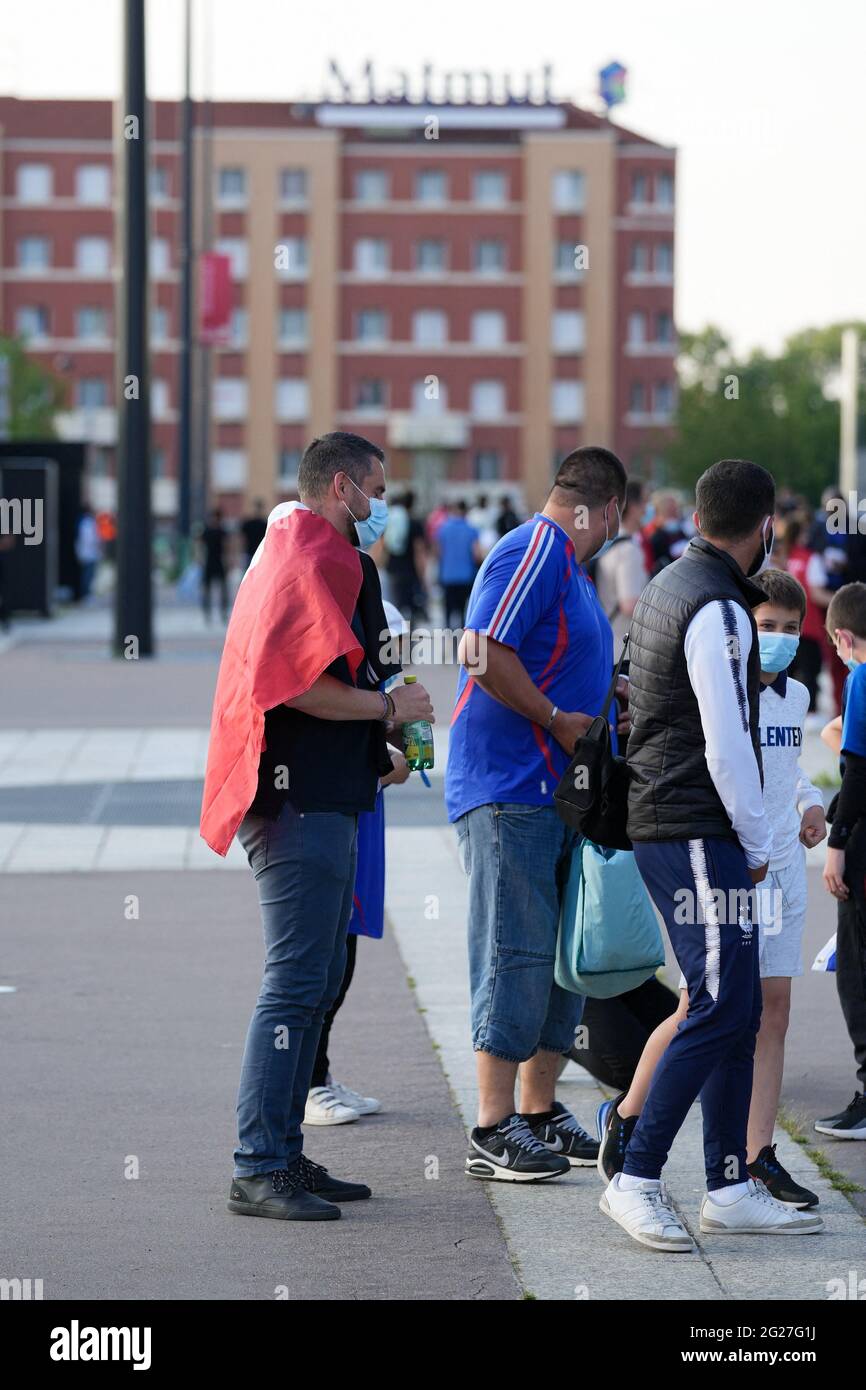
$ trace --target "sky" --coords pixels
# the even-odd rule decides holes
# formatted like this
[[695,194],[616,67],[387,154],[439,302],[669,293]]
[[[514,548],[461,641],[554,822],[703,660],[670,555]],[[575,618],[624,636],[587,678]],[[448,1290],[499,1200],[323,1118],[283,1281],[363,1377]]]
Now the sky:
[[[862,93],[862,56],[866,51],[866,4],[861,0],[640,0],[546,0],[534,6],[514,0],[437,0],[408,6],[405,0],[310,0],[194,0],[195,38],[194,89],[200,95],[209,77],[210,95],[227,99],[285,100],[325,94],[329,58],[353,73],[370,57],[384,81],[395,68],[417,73],[425,60],[440,68],[474,68],[519,74],[552,62],[556,95],[586,104],[595,98],[598,68],[615,59],[628,68],[628,99],[616,112],[618,122],[677,148],[677,319],[680,330],[694,331],[714,322],[742,352],[759,346],[775,352],[792,331],[848,319],[866,319],[866,108]],[[122,0],[28,0],[27,5],[5,6],[0,21],[0,93],[21,96],[113,97],[118,93]],[[148,89],[153,97],[176,98],[182,79],[182,0],[148,0]]]

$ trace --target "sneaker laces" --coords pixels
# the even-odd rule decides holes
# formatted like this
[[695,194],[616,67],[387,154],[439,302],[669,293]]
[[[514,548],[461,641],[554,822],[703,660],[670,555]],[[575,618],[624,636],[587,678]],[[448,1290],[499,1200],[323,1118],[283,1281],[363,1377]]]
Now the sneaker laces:
[[667,1189],[663,1181],[660,1181],[659,1188],[639,1189],[640,1195],[649,1207],[653,1216],[661,1222],[662,1226],[674,1225],[682,1229],[682,1224],[673,1209]]
[[575,1135],[584,1140],[592,1142],[589,1135],[578,1122],[572,1113],[566,1110],[561,1114],[555,1117],[552,1122],[556,1128]]
[[516,1114],[498,1126],[500,1131],[509,1141],[514,1143],[529,1153],[538,1154],[546,1154],[550,1151],[534,1134],[525,1120],[520,1116]]
[[323,1166],[314,1162],[302,1153],[298,1159],[296,1172],[297,1171],[299,1183],[309,1192],[314,1192],[327,1185],[328,1170]]
[[750,1190],[748,1194],[754,1199],[766,1205],[767,1204],[790,1215],[790,1208],[772,1196],[764,1183],[759,1179],[749,1178],[748,1183]]
[[303,1186],[297,1167],[272,1171],[272,1185],[275,1193],[294,1192]]

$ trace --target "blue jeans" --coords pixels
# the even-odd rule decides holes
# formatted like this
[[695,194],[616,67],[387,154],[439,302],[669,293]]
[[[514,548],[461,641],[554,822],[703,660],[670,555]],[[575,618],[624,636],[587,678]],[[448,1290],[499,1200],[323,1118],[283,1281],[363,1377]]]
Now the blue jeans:
[[266,952],[262,985],[247,1034],[237,1103],[238,1146],[234,1154],[234,1177],[247,1177],[287,1167],[300,1156],[303,1140],[301,1127],[323,1019],[338,995],[345,967],[347,926],[351,914],[356,862],[357,816],[330,812],[298,813],[287,800],[275,821],[247,813],[238,832],[257,882]]
[[469,952],[473,1048],[513,1062],[525,1062],[540,1049],[561,1053],[573,1046],[584,998],[559,987],[554,980],[555,953],[561,897],[573,847],[579,837],[561,821],[553,806],[499,803],[480,806],[455,821],[463,867],[469,876]]

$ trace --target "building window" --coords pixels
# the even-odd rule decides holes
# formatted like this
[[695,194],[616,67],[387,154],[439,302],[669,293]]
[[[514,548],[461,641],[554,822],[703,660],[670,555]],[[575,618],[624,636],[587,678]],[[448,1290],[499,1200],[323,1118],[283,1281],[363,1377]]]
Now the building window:
[[281,345],[305,346],[308,338],[308,312],[305,308],[289,307],[280,309],[279,313],[278,328],[279,341]]
[[585,344],[584,314],[580,310],[555,310],[552,316],[551,328],[552,334],[551,344],[554,350],[578,352],[583,351]]
[[97,306],[84,306],[77,309],[75,314],[76,332],[76,337],[83,340],[100,340],[108,338],[108,318],[106,310]]
[[495,481],[501,478],[501,457],[497,450],[479,450],[473,454],[473,476],[476,481]]
[[230,346],[237,348],[246,347],[248,340],[248,311],[244,308],[236,307],[232,309],[230,325]]
[[378,169],[364,169],[356,172],[354,178],[354,197],[359,202],[376,204],[386,202],[389,196],[389,178],[386,171]]
[[166,477],[166,454],[164,449],[160,448],[154,448],[151,453],[151,477],[152,481],[157,481]]
[[506,203],[508,199],[508,183],[506,174],[500,170],[479,170],[473,174],[473,198],[475,202],[488,206],[500,206]]
[[165,238],[159,237],[153,237],[149,244],[149,263],[150,275],[154,278],[166,277],[170,273],[171,265],[171,250],[169,241]]
[[649,258],[649,248],[646,243],[640,242],[633,242],[630,247],[629,260],[629,267],[631,272],[643,274],[649,270],[650,263]]
[[479,380],[472,384],[470,395],[470,413],[475,420],[498,420],[507,413],[506,392],[504,381],[496,380]]
[[302,203],[306,201],[308,196],[308,171],[303,168],[289,168],[280,171],[279,180],[279,195],[281,203]]
[[674,331],[673,320],[671,314],[664,311],[659,311],[655,317],[655,339],[658,343],[667,344],[672,344],[674,340]]
[[106,406],[108,402],[108,385],[105,379],[96,377],[84,377],[79,379],[76,385],[76,402],[79,407],[84,409],[101,408]]
[[644,205],[648,202],[648,179],[645,173],[634,173],[631,178],[631,202],[635,204]]
[[656,175],[655,182],[655,203],[666,208],[674,207],[674,184],[673,175],[669,172],[661,172]]
[[387,317],[384,311],[377,309],[364,309],[357,312],[355,320],[355,337],[356,341],[373,342],[385,342],[388,338],[388,326]]
[[35,236],[28,236],[18,240],[16,250],[18,267],[27,270],[41,270],[49,268],[51,263],[51,243],[47,237]]
[[424,239],[417,243],[415,249],[415,269],[421,273],[436,273],[443,272],[446,268],[447,259],[446,254],[446,243],[440,239]]
[[111,256],[111,246],[108,239],[100,237],[83,237],[77,239],[75,245],[75,265],[77,270],[86,274],[99,275],[107,274],[110,270]]
[[51,200],[53,191],[53,171],[49,165],[28,163],[19,166],[16,175],[16,194],[20,202],[31,204],[45,203]]
[[237,207],[246,205],[246,174],[243,168],[235,167],[219,168],[218,175],[217,200],[219,207]]
[[585,205],[585,178],[583,172],[576,170],[560,170],[554,172],[552,182],[552,198],[554,210],[558,212],[583,212]]
[[646,411],[646,391],[645,384],[639,381],[635,381],[631,383],[629,391],[629,411],[633,414],[644,414]]
[[386,400],[386,391],[385,382],[380,379],[362,379],[357,382],[355,404],[358,411],[379,411],[385,408]]
[[48,308],[44,306],[23,306],[17,307],[15,321],[17,334],[26,339],[36,339],[49,337],[50,328],[50,320]]
[[415,176],[415,200],[426,204],[446,202],[448,195],[447,175],[442,170],[423,170],[417,172]]
[[275,387],[275,411],[277,420],[284,422],[305,422],[309,413],[308,384],[304,378],[286,378],[277,381]]
[[298,485],[298,474],[303,452],[300,448],[280,449],[278,459],[277,484],[284,491],[297,491]]
[[211,480],[214,490],[220,492],[241,492],[246,485],[248,473],[248,463],[246,451],[239,449],[214,449],[211,455]]
[[628,317],[628,345],[633,346],[641,346],[645,344],[647,323],[646,314],[641,311],[632,311]]
[[214,247],[215,252],[229,257],[231,276],[233,280],[242,280],[246,278],[248,271],[248,248],[246,240],[239,238],[221,238],[216,240]]
[[77,168],[75,178],[76,200],[87,205],[108,205],[111,199],[111,169],[109,165],[82,165]]
[[555,424],[577,424],[582,422],[584,413],[584,382],[559,380],[552,383],[551,390],[551,413]]
[[555,259],[554,264],[555,272],[559,275],[567,275],[576,279],[582,275],[582,271],[577,268],[576,263],[577,245],[571,240],[559,240],[555,246]]
[[447,407],[448,394],[446,385],[440,380],[434,384],[424,380],[413,382],[411,395],[413,412],[425,415],[436,415],[442,413]]
[[500,239],[484,239],[475,243],[474,252],[474,269],[481,274],[500,274],[506,269],[506,249],[504,241]]
[[496,347],[504,345],[506,341],[506,321],[505,314],[498,310],[479,310],[472,314],[471,323],[471,340],[474,345],[486,347]]
[[170,390],[168,382],[159,378],[154,378],[151,383],[151,419],[156,420],[165,420],[170,412]]
[[170,312],[168,308],[161,306],[154,306],[151,311],[151,337],[154,342],[166,342],[170,336]]
[[149,173],[149,189],[151,200],[158,201],[168,199],[170,195],[170,172],[167,165],[158,164],[151,166]]
[[357,239],[354,246],[354,268],[357,273],[366,276],[376,276],[388,272],[390,256],[389,244],[384,238],[372,238],[366,237]]
[[412,337],[414,343],[427,346],[437,346],[445,344],[448,339],[448,320],[445,311],[433,309],[424,309],[414,312],[412,318]]
[[673,411],[674,400],[673,385],[669,382],[657,382],[653,389],[653,415],[667,417],[671,415]]
[[218,421],[241,421],[246,418],[248,407],[248,386],[246,380],[241,378],[215,377],[213,383],[212,410],[213,418]]
[[673,244],[669,242],[658,242],[654,249],[654,268],[657,275],[668,277],[673,275]]
[[277,263],[279,275],[284,278],[296,278],[305,276],[308,269],[308,245],[307,238],[302,236],[290,236],[282,239],[277,247]]

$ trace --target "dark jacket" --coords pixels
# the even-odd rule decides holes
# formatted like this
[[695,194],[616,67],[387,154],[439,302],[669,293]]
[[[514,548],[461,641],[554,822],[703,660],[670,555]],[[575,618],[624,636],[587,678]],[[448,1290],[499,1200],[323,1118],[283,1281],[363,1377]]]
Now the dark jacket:
[[[757,633],[750,609],[767,600],[762,590],[745,575],[731,557],[701,537],[695,537],[683,555],[650,580],[639,599],[629,629],[631,731],[628,743],[629,787],[628,834],[633,841],[664,841],[714,836],[737,838],[708,771],[699,705],[689,679],[684,648],[685,633],[692,618],[708,602],[726,599],[748,612],[753,638],[744,675],[751,739],[759,769],[761,762],[758,724],[760,660]],[[738,663],[738,652],[733,648],[730,661]]]

